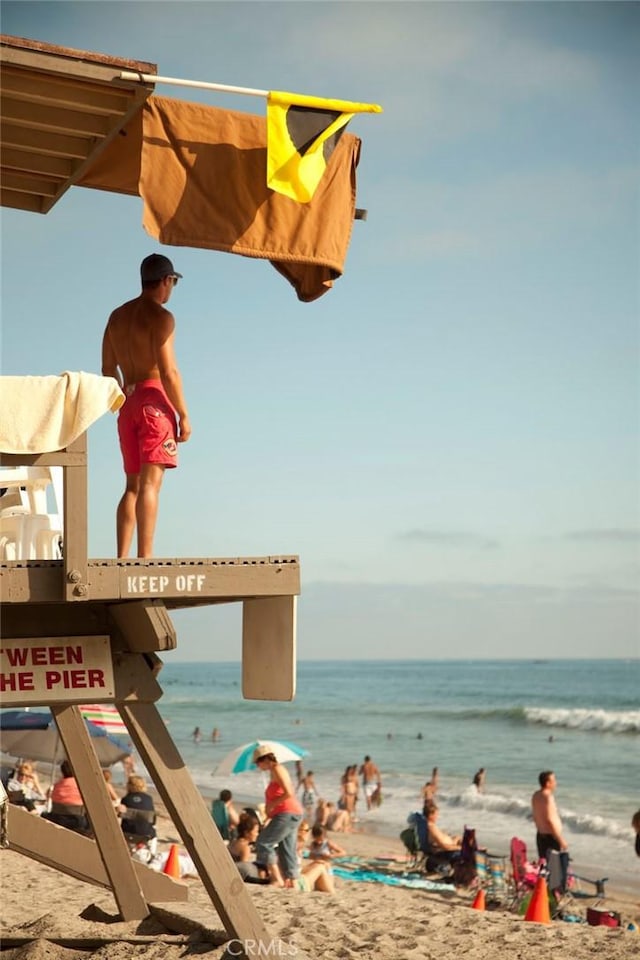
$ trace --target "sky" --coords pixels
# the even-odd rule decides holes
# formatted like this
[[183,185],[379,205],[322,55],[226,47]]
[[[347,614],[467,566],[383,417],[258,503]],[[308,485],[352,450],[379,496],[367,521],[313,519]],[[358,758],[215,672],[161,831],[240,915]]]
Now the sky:
[[[139,262],[154,250],[168,254],[184,277],[169,302],[177,323],[176,346],[194,433],[163,486],[154,552],[171,557],[300,555],[302,581],[297,631],[299,659],[638,657],[640,653],[639,151],[640,5],[631,3],[17,2],[3,0],[2,33],[158,64],[158,75],[380,103],[385,113],[355,117],[348,130],[362,138],[357,201],[369,218],[355,223],[344,275],[321,300],[305,305],[268,263],[205,250],[161,247],[142,230],[140,200],[72,187],[47,216],[2,210],[2,374],[49,375],[72,369],[99,373],[101,336],[110,310],[139,292]],[[113,415],[106,415],[89,430],[89,556],[115,557],[115,508],[124,484]],[[173,660],[239,660],[241,603],[174,613],[179,640]],[[158,85],[157,93],[263,114],[263,100]]]

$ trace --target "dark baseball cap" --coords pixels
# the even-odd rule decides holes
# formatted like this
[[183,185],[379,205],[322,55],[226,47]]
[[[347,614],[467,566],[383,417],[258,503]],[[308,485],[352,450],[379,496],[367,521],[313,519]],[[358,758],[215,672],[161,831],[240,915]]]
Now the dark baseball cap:
[[181,278],[181,274],[176,272],[170,259],[164,255],[156,254],[151,254],[143,260],[140,267],[141,279],[143,283],[157,282],[161,280],[165,277],[171,275]]

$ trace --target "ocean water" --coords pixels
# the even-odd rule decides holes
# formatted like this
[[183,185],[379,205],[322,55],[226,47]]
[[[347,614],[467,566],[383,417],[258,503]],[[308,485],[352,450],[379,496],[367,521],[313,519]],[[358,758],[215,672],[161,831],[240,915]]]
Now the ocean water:
[[[586,876],[607,876],[624,890],[640,891],[640,862],[633,850],[632,814],[640,807],[640,661],[408,661],[300,662],[296,697],[292,704],[242,700],[240,664],[173,663],[168,659],[159,678],[165,694],[157,705],[197,784],[208,796],[227,786],[241,802],[262,800],[264,785],[260,772],[220,777],[215,766],[234,747],[257,738],[293,741],[309,751],[304,768],[313,770],[321,796],[337,801],[343,769],[370,754],[383,772],[383,806],[368,813],[362,800],[357,808],[362,824],[379,834],[397,837],[411,811],[421,807],[420,791],[435,765],[440,771],[440,823],[451,832],[461,832],[464,824],[475,827],[479,842],[494,853],[508,853],[510,837],[519,835],[535,854],[535,831],[530,816],[530,798],[541,770],[553,769],[559,781],[556,796],[575,867]],[[485,792],[479,795],[470,780],[480,766],[487,768]],[[197,725],[202,729],[202,741],[195,745],[191,734]],[[212,743],[212,728],[218,727],[222,740]]]

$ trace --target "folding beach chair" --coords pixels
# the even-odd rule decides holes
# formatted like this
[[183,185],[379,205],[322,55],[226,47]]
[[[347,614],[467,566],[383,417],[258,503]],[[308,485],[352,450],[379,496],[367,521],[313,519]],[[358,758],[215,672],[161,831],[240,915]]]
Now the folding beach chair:
[[509,883],[508,902],[511,909],[518,910],[527,896],[533,892],[539,875],[539,865],[528,862],[526,843],[521,839],[513,837],[510,844],[510,854],[511,874]]
[[424,855],[420,848],[417,831],[413,824],[402,830],[399,836],[405,847],[408,855],[407,867],[411,870],[417,870],[422,868],[424,864]]
[[55,824],[86,836],[92,836],[92,830],[84,806],[80,805],[52,802],[50,810],[42,814],[41,819],[50,821]]
[[[592,906],[597,906],[605,897],[605,889],[606,877],[593,880],[575,875],[570,868],[570,857],[568,851],[560,851],[549,849],[547,853],[545,872],[550,895],[550,902],[551,914],[553,918],[565,915],[571,910],[577,908],[577,899],[590,899],[596,901]],[[595,888],[593,892],[586,889],[581,885],[585,883],[590,884]]]
[[488,906],[500,906],[506,904],[509,900],[508,880],[507,877],[506,855],[502,854],[493,854],[485,851],[485,867],[486,877],[485,881],[486,901]]
[[142,850],[148,851],[150,855],[147,859],[140,857],[145,863],[157,854],[156,815],[155,810],[127,808],[127,812],[122,816],[121,827],[131,853]]
[[401,832],[400,837],[413,858],[411,869],[420,870],[426,874],[436,873],[442,878],[453,879],[453,863],[460,858],[458,854],[452,856],[450,852],[437,851],[430,844],[428,822],[423,813],[416,812],[409,815],[408,820],[409,827]]

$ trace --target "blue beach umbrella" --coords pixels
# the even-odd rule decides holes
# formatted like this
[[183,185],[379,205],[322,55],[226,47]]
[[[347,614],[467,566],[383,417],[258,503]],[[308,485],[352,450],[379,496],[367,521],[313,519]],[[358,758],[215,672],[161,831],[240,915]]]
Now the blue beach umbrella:
[[309,751],[290,742],[284,741],[262,741],[256,740],[238,747],[225,756],[215,770],[215,774],[238,774],[257,769],[253,759],[253,754],[257,747],[261,747],[264,751],[273,753],[278,761],[282,763],[298,760],[305,756],[309,755]]
[[[65,752],[52,714],[48,711],[8,710],[0,713],[0,750],[13,757],[48,762],[55,764],[65,758]],[[121,760],[131,752],[131,747],[127,742],[106,732],[103,728],[85,719],[86,726],[99,762],[104,767],[109,766]]]

